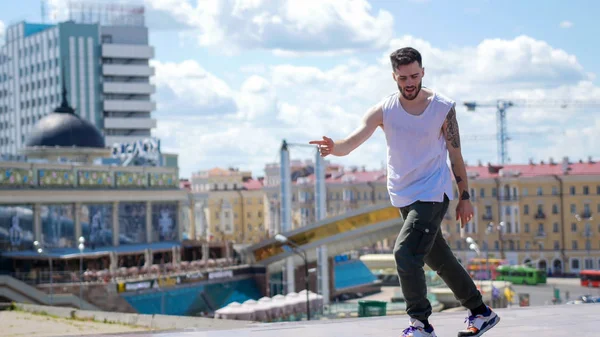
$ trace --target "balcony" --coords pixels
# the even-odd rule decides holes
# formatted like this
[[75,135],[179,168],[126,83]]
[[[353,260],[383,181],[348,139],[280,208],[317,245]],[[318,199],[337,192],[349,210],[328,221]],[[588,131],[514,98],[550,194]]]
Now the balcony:
[[494,217],[490,214],[483,214],[482,216],[482,220],[492,220],[493,218]]
[[103,92],[111,94],[147,94],[149,95],[155,93],[155,87],[153,84],[145,83],[138,83],[116,82],[105,82],[103,85]]
[[499,200],[504,201],[518,201],[519,199],[519,197],[517,196],[501,196],[500,195]]
[[537,239],[542,239],[546,238],[547,234],[543,231],[538,231],[538,232],[534,234],[534,238]]
[[102,64],[102,72],[103,76],[116,76],[145,77],[149,77],[154,76],[155,72],[154,68],[147,65],[133,65],[111,64]]
[[104,119],[104,129],[127,129],[125,130],[133,129],[138,129],[147,130],[155,128],[157,124],[156,119],[148,118],[120,118],[108,117]]
[[591,230],[585,230],[581,232],[581,235],[582,237],[587,239],[588,238],[592,238],[594,236],[594,232]]
[[541,212],[537,212],[534,216],[535,219],[545,219],[546,217],[545,213]]
[[593,220],[592,213],[588,211],[585,211],[579,214],[576,214],[575,216],[579,222],[580,221]]
[[114,58],[137,59],[150,59],[154,57],[154,48],[150,46],[146,45],[140,45],[118,44],[102,44],[102,57],[107,58]]
[[150,112],[156,109],[156,103],[152,101],[130,100],[104,100],[104,111],[125,112]]

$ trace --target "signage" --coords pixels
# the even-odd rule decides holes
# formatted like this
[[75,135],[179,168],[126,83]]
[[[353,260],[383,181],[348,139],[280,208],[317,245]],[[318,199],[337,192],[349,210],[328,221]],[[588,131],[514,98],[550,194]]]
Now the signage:
[[224,270],[222,271],[218,271],[209,273],[208,278],[210,280],[220,278],[229,278],[233,277],[233,270]]
[[252,266],[254,267],[248,267],[225,270],[214,271],[207,273],[198,271],[194,271],[183,274],[156,278],[142,281],[126,282],[121,282],[117,283],[117,293],[143,291],[162,288],[174,287],[181,284],[200,283],[211,280],[220,279],[229,279],[236,276],[258,274],[264,274],[266,271],[266,267]]
[[113,158],[118,158],[124,161],[130,161],[133,159],[140,159],[148,161],[158,162],[160,157],[161,149],[160,140],[156,138],[148,138],[144,139],[141,139],[131,143],[116,143],[112,145],[112,154]]

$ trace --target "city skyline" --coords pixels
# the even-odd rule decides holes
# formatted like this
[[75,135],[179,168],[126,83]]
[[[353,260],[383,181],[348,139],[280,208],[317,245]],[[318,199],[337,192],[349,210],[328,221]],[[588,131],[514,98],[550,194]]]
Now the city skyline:
[[[153,61],[157,108],[153,115],[157,120],[156,136],[160,138],[164,151],[178,153],[181,177],[190,177],[192,172],[217,167],[239,167],[252,171],[254,176],[263,176],[265,163],[279,162],[278,152],[283,139],[299,144],[325,135],[339,140],[354,129],[365,110],[395,90],[387,57],[390,51],[406,45],[414,46],[424,54],[425,84],[459,101],[458,115],[466,160],[471,165],[478,161],[496,163],[496,118],[494,109],[488,108],[469,112],[460,104],[468,100],[484,101],[501,98],[591,100],[600,93],[597,76],[600,71],[600,62],[594,59],[598,47],[577,43],[573,36],[592,37],[592,9],[583,10],[577,3],[545,2],[543,8],[531,3],[494,4],[488,1],[451,4],[434,1],[404,1],[395,3],[358,1],[344,3],[325,1],[309,3],[303,8],[294,2],[263,3],[235,2],[198,3],[179,0],[164,2],[149,0],[126,2],[145,5],[150,44],[155,47],[156,55]],[[585,109],[562,109],[556,105],[545,109],[534,106],[526,108],[514,107],[507,111],[508,132],[514,136],[507,149],[512,163],[527,163],[530,157],[537,162],[552,157],[558,161],[565,156],[575,159],[597,158],[598,139],[593,136],[600,131],[600,107]],[[327,158],[339,164],[380,168],[385,161],[385,140],[380,130],[353,154],[342,158]],[[3,8],[0,27],[5,27],[17,20],[40,21],[39,1],[26,1],[18,8]],[[67,1],[47,1],[47,15],[55,20],[65,20]],[[292,148],[291,159],[306,159],[314,156],[310,149]]]

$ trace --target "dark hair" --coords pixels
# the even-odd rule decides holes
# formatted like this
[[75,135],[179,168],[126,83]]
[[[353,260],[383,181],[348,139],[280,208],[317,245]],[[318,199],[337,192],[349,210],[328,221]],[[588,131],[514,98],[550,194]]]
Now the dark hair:
[[422,67],[422,61],[421,54],[415,49],[410,47],[406,47],[397,50],[390,54],[390,59],[394,72],[400,65],[407,65],[417,61],[420,67]]

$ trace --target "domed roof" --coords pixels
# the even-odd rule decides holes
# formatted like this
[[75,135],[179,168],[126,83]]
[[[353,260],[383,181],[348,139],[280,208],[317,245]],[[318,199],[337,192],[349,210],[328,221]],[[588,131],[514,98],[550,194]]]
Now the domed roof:
[[73,109],[68,104],[66,96],[66,89],[63,84],[62,104],[54,110],[54,112],[39,120],[29,135],[25,145],[28,147],[69,147],[92,148],[105,148],[105,143],[104,138],[100,131],[92,124],[88,121],[75,114]]

